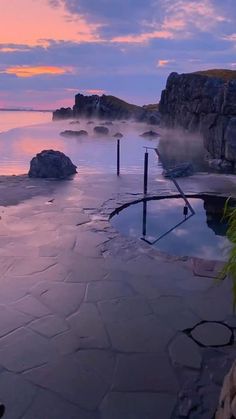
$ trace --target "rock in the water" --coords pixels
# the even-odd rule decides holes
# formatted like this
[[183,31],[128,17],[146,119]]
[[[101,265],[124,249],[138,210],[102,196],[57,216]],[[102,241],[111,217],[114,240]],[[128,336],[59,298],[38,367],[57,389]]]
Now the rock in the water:
[[119,138],[123,138],[123,134],[119,132],[118,132],[112,137]]
[[151,130],[150,131],[144,132],[144,133],[139,136],[141,136],[145,138],[156,138],[161,136],[156,132]]
[[[211,70],[201,72],[186,74],[171,73],[168,78],[166,88],[162,93],[159,109],[161,115],[162,123],[171,128],[180,127],[191,132],[199,132],[202,136],[204,140],[204,145],[213,160],[221,159],[232,162],[236,168],[236,72],[228,70]],[[221,168],[223,170],[224,164]]]
[[108,126],[112,126],[113,124],[113,122],[111,121],[106,121],[100,125]]
[[88,132],[84,130],[75,131],[73,130],[66,130],[60,133],[61,136],[72,137],[70,136],[74,137],[87,136],[88,134]]
[[53,112],[53,120],[68,119],[73,117],[73,110],[70,108],[60,108]]
[[108,135],[109,133],[109,129],[107,127],[103,126],[96,126],[95,128],[94,126],[94,131],[96,134],[103,135]]
[[210,168],[217,171],[222,172],[232,172],[233,168],[233,163],[229,161],[220,159],[208,159],[208,163]]
[[80,124],[80,121],[78,120],[74,121],[72,121],[71,120],[70,125],[79,124]]
[[94,121],[88,121],[87,124],[88,125],[94,124]]
[[178,177],[182,177],[191,176],[193,173],[193,167],[191,163],[184,163],[177,165],[174,167],[163,171],[163,176],[167,178],[171,177],[175,178]]
[[112,120],[125,120],[132,119],[139,122],[145,122],[151,124],[160,124],[160,118],[158,110],[158,105],[137,106],[126,102],[116,97],[107,95],[98,96],[98,95],[85,96],[81,94],[77,94],[75,97],[75,104],[72,111],[69,107],[67,112],[63,109],[60,109],[54,112],[53,119],[68,118],[74,117],[75,118],[80,117],[89,118],[97,118],[103,120],[105,125],[112,125]]
[[59,151],[49,150],[44,150],[36,155],[31,161],[30,164],[29,177],[40,178],[51,178],[64,179],[76,173],[76,168],[77,168],[65,154]]

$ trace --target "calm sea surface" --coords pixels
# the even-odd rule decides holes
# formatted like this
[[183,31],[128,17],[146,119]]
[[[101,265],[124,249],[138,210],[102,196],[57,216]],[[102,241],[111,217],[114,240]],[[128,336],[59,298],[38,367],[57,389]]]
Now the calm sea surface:
[[13,111],[0,111],[0,133],[3,132],[7,131],[14,128],[22,127],[36,124],[45,122],[49,122],[52,118],[52,114],[49,112],[37,112],[19,111],[21,112]]
[[[0,175],[24,174],[28,172],[30,161],[37,153],[45,149],[52,149],[61,151],[68,155],[77,166],[79,173],[116,173],[116,140],[113,136],[116,132],[121,132],[124,136],[121,141],[121,169],[123,172],[135,173],[139,173],[143,171],[144,146],[157,146],[159,139],[151,140],[140,137],[140,134],[152,128],[144,124],[114,122],[112,126],[109,126],[110,134],[104,137],[99,137],[94,134],[93,129],[95,125],[102,122],[94,121],[94,124],[88,124],[86,120],[80,120],[80,123],[72,125],[70,120],[52,122],[52,113],[36,112],[0,112]],[[87,137],[62,137],[59,132],[66,130],[85,130],[89,133]],[[155,172],[160,172],[157,159],[152,151],[150,157],[150,168],[153,168]]]
[[[179,141],[176,132],[165,131],[158,127],[149,126],[144,123],[126,122],[118,121],[109,126],[109,135],[100,137],[94,134],[94,126],[102,123],[95,120],[91,124],[81,118],[75,125],[74,121],[64,120],[53,122],[51,113],[43,112],[0,112],[0,175],[13,175],[24,174],[28,172],[31,159],[38,153],[46,149],[60,150],[70,157],[73,163],[77,165],[79,173],[116,173],[116,140],[113,135],[120,131],[123,135],[121,142],[121,173],[143,173],[144,146],[153,147],[158,146],[168,165],[177,163],[181,161],[192,161],[198,171],[203,160],[201,142],[197,139],[186,138],[183,142],[182,133]],[[155,175],[162,173],[162,168],[154,152],[149,149],[149,173]],[[65,130],[86,130],[89,134],[85,137],[64,137],[59,134]],[[161,139],[145,138],[141,136],[145,131],[154,130],[161,134]]]

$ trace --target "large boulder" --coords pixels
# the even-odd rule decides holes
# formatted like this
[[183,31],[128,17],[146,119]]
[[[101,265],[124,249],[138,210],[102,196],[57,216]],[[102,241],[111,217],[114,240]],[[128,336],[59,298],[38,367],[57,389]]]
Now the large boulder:
[[38,178],[51,178],[64,179],[76,173],[76,168],[77,168],[65,154],[59,151],[49,150],[44,150],[36,155],[31,161],[30,164],[29,177]]

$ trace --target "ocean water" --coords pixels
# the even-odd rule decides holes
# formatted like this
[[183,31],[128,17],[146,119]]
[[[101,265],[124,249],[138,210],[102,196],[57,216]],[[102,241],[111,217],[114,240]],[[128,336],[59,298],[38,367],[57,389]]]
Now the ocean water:
[[0,133],[5,132],[11,129],[21,127],[48,122],[52,119],[52,114],[49,112],[39,112],[19,111],[0,111]]
[[[100,123],[94,119],[94,124],[88,124],[86,120],[81,119],[79,124],[71,124],[71,120],[65,120],[53,122],[51,113],[33,112],[0,112],[0,175],[15,175],[24,174],[28,172],[31,159],[39,152],[46,149],[52,149],[61,151],[70,157],[74,164],[78,166],[78,173],[116,173],[116,153],[117,141],[113,136],[116,132],[121,132],[124,136],[121,140],[120,144],[121,152],[121,172],[136,173],[143,173],[144,146],[150,146],[154,147],[158,145],[159,139],[146,139],[139,136],[144,132],[151,129],[151,127],[141,123],[130,123],[114,122],[112,126],[109,126],[110,134],[107,136],[96,136],[93,131],[94,126]],[[86,137],[63,137],[59,133],[67,129],[74,130],[85,130],[90,134]],[[150,169],[156,173],[160,173],[161,169],[156,156],[154,152],[150,151]]]
[[[117,141],[114,137],[114,133],[121,132],[124,137],[120,140],[121,158],[121,173],[143,173],[145,147],[158,147],[168,164],[174,165],[182,161],[189,161],[193,162],[197,171],[204,171],[201,166],[203,161],[203,148],[199,138],[191,138],[175,131],[165,130],[142,123],[115,121],[109,127],[109,136],[98,136],[94,134],[94,127],[102,122],[94,120],[92,124],[88,124],[88,121],[81,118],[78,124],[70,120],[52,121],[52,114],[45,112],[0,112],[0,175],[16,175],[28,173],[31,159],[38,153],[46,149],[60,150],[70,157],[73,163],[77,165],[79,173],[116,173],[116,157]],[[163,169],[153,150],[149,150],[149,173],[155,175],[161,173]],[[59,134],[65,130],[86,130],[89,134],[85,137],[64,137]],[[149,130],[154,130],[160,134],[160,138],[145,138],[140,135]]]

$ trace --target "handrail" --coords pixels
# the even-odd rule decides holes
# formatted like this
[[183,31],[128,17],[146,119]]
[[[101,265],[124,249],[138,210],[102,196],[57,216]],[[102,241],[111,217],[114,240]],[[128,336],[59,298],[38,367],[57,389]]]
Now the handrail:
[[[170,174],[170,178],[174,184],[176,188],[179,192],[181,196],[185,202],[187,206],[190,210],[192,214],[195,214],[195,212],[187,198],[180,186],[174,177]],[[143,147],[147,150],[150,149],[154,150],[159,159],[162,164],[163,168],[165,168],[165,165],[162,157],[157,147],[145,147],[145,146]]]

